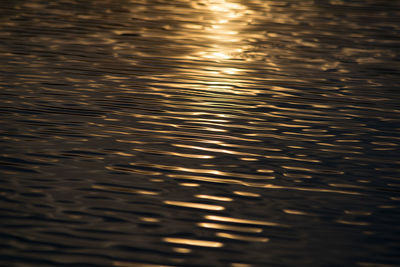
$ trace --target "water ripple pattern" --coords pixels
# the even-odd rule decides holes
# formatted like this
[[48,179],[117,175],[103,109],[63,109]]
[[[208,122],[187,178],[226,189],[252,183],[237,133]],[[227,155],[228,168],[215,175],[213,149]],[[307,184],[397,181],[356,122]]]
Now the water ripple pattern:
[[398,1],[366,0],[362,1],[322,0],[277,1],[267,0],[59,0],[1,1],[0,12],[0,216],[0,266],[150,266],[223,266],[238,267],[261,266],[400,266],[400,235],[400,92],[400,5]]

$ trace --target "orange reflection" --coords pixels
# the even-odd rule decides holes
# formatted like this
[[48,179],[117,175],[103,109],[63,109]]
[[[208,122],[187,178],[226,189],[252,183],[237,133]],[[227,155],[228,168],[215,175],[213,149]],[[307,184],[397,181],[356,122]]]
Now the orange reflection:
[[213,247],[215,248],[224,246],[222,245],[224,244],[220,242],[201,240],[190,239],[178,238],[172,238],[166,237],[168,238],[163,238],[163,241],[169,243],[179,244],[186,245],[194,246],[209,247]]
[[201,58],[218,62],[234,58],[239,58],[243,50],[242,47],[242,36],[238,34],[246,25],[248,21],[245,17],[250,11],[246,6],[226,0],[205,0],[194,6],[195,8],[211,14],[212,17],[210,26],[204,28],[206,40],[210,44],[210,48],[195,53],[193,59]]
[[156,218],[146,217],[140,217],[139,219],[145,222],[156,223],[156,222],[160,222],[160,220]]
[[217,211],[224,210],[225,208],[221,206],[213,205],[198,203],[189,202],[173,201],[164,201],[165,204],[170,205],[182,207],[200,209]]
[[286,226],[278,223],[263,221],[253,220],[236,218],[226,217],[212,215],[208,215],[204,217],[209,220],[219,221],[232,223],[247,224],[257,225],[268,226]]
[[234,234],[222,232],[215,234],[219,237],[227,238],[232,239],[244,241],[253,242],[268,242],[269,240],[269,238],[263,237],[250,236],[246,236]]
[[237,191],[233,191],[234,194],[242,196],[251,197],[261,197],[261,195],[256,193],[251,192]]
[[187,248],[175,247],[177,248],[173,248],[173,252],[174,251],[178,253],[189,253],[193,250]]
[[233,199],[228,197],[210,196],[212,195],[195,195],[195,197],[205,199],[220,201],[233,201]]
[[[264,32],[257,32],[248,29],[250,24],[254,19],[254,11],[248,6],[242,4],[238,1],[222,0],[198,0],[191,3],[193,9],[199,16],[195,18],[190,18],[184,13],[178,15],[174,14],[174,19],[182,22],[174,27],[168,26],[166,30],[171,31],[172,35],[165,37],[184,44],[190,39],[190,43],[182,47],[184,52],[176,55],[179,60],[178,64],[173,73],[165,73],[161,75],[151,77],[150,88],[159,94],[173,88],[173,94],[177,91],[191,94],[190,99],[196,101],[192,104],[202,103],[201,98],[205,96],[205,92],[219,93],[224,95],[218,96],[222,99],[230,94],[241,95],[256,95],[260,93],[255,83],[248,79],[250,73],[255,72],[254,68],[248,65],[248,61],[252,61],[254,57],[249,55],[254,48],[249,40],[262,39],[266,36]],[[263,3],[263,11],[268,10],[268,5]],[[161,85],[163,89],[159,90]]]
[[283,209],[283,213],[284,212],[288,214],[297,215],[313,215],[310,213],[301,211],[288,209]]

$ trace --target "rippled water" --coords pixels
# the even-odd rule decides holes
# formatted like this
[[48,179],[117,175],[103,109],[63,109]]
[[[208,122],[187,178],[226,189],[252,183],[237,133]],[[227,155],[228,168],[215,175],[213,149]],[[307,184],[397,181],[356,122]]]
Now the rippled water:
[[398,266],[400,262],[400,167],[400,95],[399,91],[400,47],[400,5],[395,1],[356,1],[188,0],[164,0],[30,1],[1,1],[0,12],[0,104],[1,176],[0,183],[1,244],[0,261],[3,266],[228,266],[237,267],[260,266]]

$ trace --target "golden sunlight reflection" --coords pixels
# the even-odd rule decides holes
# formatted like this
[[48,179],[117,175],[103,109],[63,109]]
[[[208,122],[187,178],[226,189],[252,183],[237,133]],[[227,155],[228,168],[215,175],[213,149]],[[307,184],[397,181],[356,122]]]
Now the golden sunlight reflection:
[[179,183],[180,186],[191,187],[199,187],[200,185],[201,184],[193,183]]
[[181,253],[188,253],[192,252],[192,250],[187,248],[175,247],[173,249],[174,252]]
[[210,196],[212,195],[195,195],[195,197],[205,199],[220,201],[233,201],[233,199],[228,197]]
[[189,202],[175,201],[164,201],[165,204],[170,205],[181,207],[198,209],[207,210],[220,211],[225,209],[224,207],[215,205],[206,204]]
[[238,191],[234,191],[233,193],[240,196],[251,197],[261,197],[261,195],[253,192]]
[[283,213],[284,212],[288,214],[297,215],[313,215],[313,214],[306,212],[296,210],[288,209],[283,209]]
[[195,8],[201,9],[205,9],[213,16],[212,25],[205,28],[208,40],[211,45],[211,48],[204,51],[199,51],[196,56],[206,59],[217,61],[230,59],[241,53],[243,51],[239,45],[241,40],[238,34],[239,30],[243,27],[243,24],[235,23],[235,20],[243,20],[243,17],[248,11],[245,6],[238,3],[234,3],[224,0],[209,0],[207,1],[202,1],[201,5],[196,5]]
[[193,246],[208,247],[218,248],[223,246],[223,243],[219,242],[202,240],[189,239],[179,238],[165,237],[167,238],[163,238],[163,241],[169,243],[185,245]]
[[156,218],[146,217],[140,217],[139,219],[143,221],[144,222],[155,223],[160,222],[160,220]]
[[[247,29],[253,20],[255,11],[238,1],[220,0],[200,0],[192,1],[191,5],[198,13],[203,14],[199,19],[204,23],[189,23],[186,15],[180,15],[183,22],[179,26],[169,29],[175,33],[170,38],[180,41],[191,40],[192,44],[189,49],[178,55],[179,61],[174,73],[165,73],[151,78],[151,89],[157,93],[167,96],[164,86],[170,88],[174,83],[179,87],[179,91],[189,95],[194,105],[185,104],[181,107],[193,110],[193,105],[198,109],[205,105],[207,109],[210,104],[221,106],[220,100],[224,100],[227,95],[239,105],[244,99],[233,98],[232,95],[258,95],[261,91],[253,84],[257,81],[250,82],[247,78],[250,72],[255,72],[254,68],[250,68],[248,64],[254,59],[254,55],[249,56],[249,51],[255,50],[249,40],[262,39],[266,37],[265,32],[255,32]],[[218,103],[204,103],[204,97],[211,93],[216,97],[220,94]],[[187,61],[196,63],[188,69]],[[268,5],[264,3],[263,9],[268,11]],[[211,126],[208,130],[222,130]]]
[[219,237],[225,238],[238,240],[242,241],[253,242],[268,242],[269,240],[269,238],[263,237],[251,236],[247,236],[234,234],[222,232],[218,232],[220,233],[215,234]]
[[287,226],[277,223],[265,221],[255,220],[243,219],[237,218],[225,217],[212,215],[208,215],[204,217],[209,220],[224,222],[232,223],[245,224],[257,225],[268,226],[272,226],[287,227]]

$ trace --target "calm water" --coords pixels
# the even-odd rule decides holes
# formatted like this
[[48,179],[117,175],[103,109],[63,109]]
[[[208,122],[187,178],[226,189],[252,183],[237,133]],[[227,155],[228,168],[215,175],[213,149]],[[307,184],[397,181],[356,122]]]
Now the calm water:
[[0,182],[0,266],[225,266],[238,267],[261,266],[339,266],[384,267],[400,265],[400,92],[400,3],[395,1],[332,1],[212,0],[132,0],[62,1],[17,0],[1,1],[0,12],[0,154],[1,177]]

